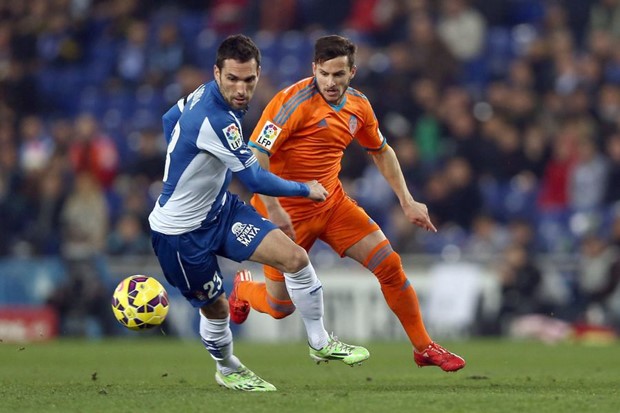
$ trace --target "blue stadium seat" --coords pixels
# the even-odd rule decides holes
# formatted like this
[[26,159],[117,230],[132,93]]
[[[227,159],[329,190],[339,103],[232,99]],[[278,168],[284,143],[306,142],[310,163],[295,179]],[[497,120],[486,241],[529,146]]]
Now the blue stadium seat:
[[206,20],[204,15],[200,13],[183,13],[179,18],[177,25],[180,35],[186,44],[193,44],[203,29],[205,25]]
[[217,34],[213,29],[206,28],[199,32],[196,38],[192,42],[193,47],[191,49],[193,50],[194,58],[198,66],[204,68],[211,68],[214,62],[215,57],[218,45],[223,40],[222,36]]
[[555,253],[564,253],[572,250],[575,244],[575,240],[573,235],[570,230],[569,223],[570,212],[566,209],[553,209],[555,210],[539,211],[537,215],[537,231],[536,235],[543,250],[540,252]]
[[508,27],[500,26],[494,26],[487,29],[487,41],[485,55],[485,59],[487,63],[488,76],[495,77],[505,76],[510,62],[515,56],[513,46],[511,31]]

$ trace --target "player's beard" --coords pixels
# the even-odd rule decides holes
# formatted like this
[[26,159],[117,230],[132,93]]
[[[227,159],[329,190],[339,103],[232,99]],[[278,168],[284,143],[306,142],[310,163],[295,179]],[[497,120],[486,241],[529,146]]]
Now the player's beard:
[[347,91],[348,84],[341,90],[340,88],[336,88],[335,93],[331,93],[330,95],[327,89],[323,89],[321,93],[321,95],[326,102],[332,105],[339,105],[344,97],[344,95]]
[[322,96],[324,100],[330,104],[335,105],[337,105],[341,103],[350,84],[349,80],[342,88],[338,86],[336,87],[335,88],[337,93],[337,97],[335,98],[334,99],[335,93],[331,96],[328,95],[328,89],[324,88],[321,93]]
[[244,110],[248,107],[248,103],[249,101],[247,97],[243,97],[241,101],[238,101],[235,99],[240,97],[238,96],[234,96],[231,98],[231,102],[229,102],[230,106],[238,110]]
[[237,110],[246,110],[248,106],[252,94],[247,94],[243,96],[243,102],[236,101],[236,98],[241,97],[233,90],[227,90],[224,86],[225,84],[220,75],[220,79],[216,79],[221,94],[226,102],[232,109]]

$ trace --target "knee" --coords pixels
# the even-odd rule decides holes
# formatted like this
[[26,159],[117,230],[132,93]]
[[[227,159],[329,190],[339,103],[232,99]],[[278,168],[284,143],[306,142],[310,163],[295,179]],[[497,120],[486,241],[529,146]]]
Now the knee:
[[301,247],[297,245],[294,245],[291,250],[291,251],[287,256],[287,260],[283,264],[283,271],[287,273],[295,273],[306,267],[309,263],[309,258],[307,252]]
[[229,313],[228,301],[226,298],[225,294],[221,294],[213,303],[203,306],[200,309],[202,315],[209,319],[223,319],[227,317]]

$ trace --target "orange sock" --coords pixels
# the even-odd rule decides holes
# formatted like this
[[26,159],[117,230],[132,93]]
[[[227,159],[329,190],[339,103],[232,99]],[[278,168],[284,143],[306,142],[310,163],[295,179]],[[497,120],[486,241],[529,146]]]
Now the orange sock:
[[382,292],[388,305],[398,318],[406,332],[412,344],[418,351],[422,351],[432,342],[425,328],[416,293],[404,273],[400,257],[392,248],[387,239],[376,246],[370,253],[363,264],[367,268],[375,275],[380,283]]
[[242,282],[238,284],[237,291],[237,297],[242,300],[248,301],[253,309],[259,312],[268,314],[277,319],[281,319],[286,317],[295,311],[295,307],[291,300],[279,300],[269,295],[266,289],[266,284],[262,282]]

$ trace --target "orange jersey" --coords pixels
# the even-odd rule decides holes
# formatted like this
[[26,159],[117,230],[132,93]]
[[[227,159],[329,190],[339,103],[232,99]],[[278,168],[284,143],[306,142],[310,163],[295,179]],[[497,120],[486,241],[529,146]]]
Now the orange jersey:
[[338,177],[341,167],[341,162],[345,149],[355,139],[369,152],[382,152],[386,147],[386,142],[379,130],[378,123],[368,99],[360,92],[350,87],[347,90],[343,102],[337,106],[327,103],[319,93],[313,77],[302,80],[276,94],[266,107],[250,139],[249,145],[256,148],[270,156],[270,171],[285,179],[303,182],[317,179],[330,194],[325,202],[317,203],[306,198],[294,197],[280,198],[280,203],[287,211],[293,220],[323,212],[345,195]]

